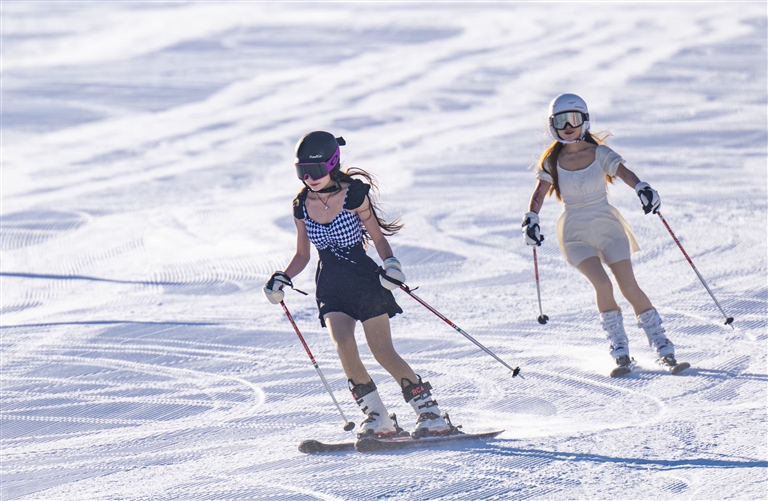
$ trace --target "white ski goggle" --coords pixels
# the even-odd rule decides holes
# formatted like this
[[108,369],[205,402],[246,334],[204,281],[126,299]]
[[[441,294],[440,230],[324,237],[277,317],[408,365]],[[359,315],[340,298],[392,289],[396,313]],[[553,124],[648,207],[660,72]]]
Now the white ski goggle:
[[573,128],[581,126],[584,122],[589,120],[589,115],[578,111],[566,111],[553,115],[550,119],[552,127],[556,130],[564,130],[569,125]]

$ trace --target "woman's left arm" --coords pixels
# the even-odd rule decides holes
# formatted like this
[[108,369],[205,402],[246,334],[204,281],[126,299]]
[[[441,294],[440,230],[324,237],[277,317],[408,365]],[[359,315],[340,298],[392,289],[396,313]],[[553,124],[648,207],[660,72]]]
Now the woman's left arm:
[[646,182],[641,182],[637,175],[625,167],[622,162],[619,166],[616,172],[616,176],[623,180],[626,184],[633,188],[640,199],[645,214],[652,213],[656,213],[660,207],[660,198],[657,192]]
[[390,245],[382,232],[371,206],[369,198],[366,196],[362,204],[356,209],[353,212],[359,216],[364,227],[373,242],[378,254],[382,261],[394,256]]
[[354,211],[360,218],[368,234],[376,247],[377,252],[383,263],[382,267],[384,276],[379,276],[380,284],[385,288],[389,290],[393,290],[400,287],[406,280],[401,264],[394,256],[390,245],[382,232],[371,205],[369,198],[366,196],[361,206]]
[[616,176],[618,177],[628,185],[634,189],[637,185],[637,184],[641,182],[635,173],[629,169],[625,167],[623,163],[620,163],[616,172]]

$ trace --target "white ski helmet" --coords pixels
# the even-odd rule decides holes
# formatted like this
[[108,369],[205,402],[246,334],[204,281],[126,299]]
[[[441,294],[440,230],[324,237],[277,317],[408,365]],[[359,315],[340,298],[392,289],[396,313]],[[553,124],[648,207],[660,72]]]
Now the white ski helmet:
[[[549,126],[548,128],[550,136],[555,140],[564,143],[574,143],[582,140],[590,128],[590,121],[588,109],[586,102],[580,97],[574,94],[565,93],[558,96],[551,101],[549,108],[548,122]],[[554,116],[564,112],[578,112],[582,114],[583,121],[581,124],[581,133],[578,140],[571,141],[562,139],[558,134],[554,126],[553,119]]]

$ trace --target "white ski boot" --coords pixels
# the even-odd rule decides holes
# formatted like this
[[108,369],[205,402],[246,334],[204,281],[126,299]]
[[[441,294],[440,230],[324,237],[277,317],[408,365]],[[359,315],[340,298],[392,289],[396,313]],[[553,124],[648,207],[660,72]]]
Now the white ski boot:
[[628,342],[628,338],[623,326],[623,317],[620,311],[616,310],[600,313],[602,326],[610,343],[610,354],[615,360],[617,366],[610,373],[610,377],[619,377],[630,373],[635,364],[634,359],[629,356]]
[[397,426],[394,414],[388,415],[387,411],[378,393],[375,383],[372,381],[366,384],[356,384],[350,379],[349,384],[352,395],[366,417],[360,424],[357,434],[359,438],[366,437],[382,438],[396,435],[402,430]]
[[656,309],[650,309],[637,316],[637,323],[645,332],[651,347],[657,352],[658,358],[657,363],[664,369],[673,374],[677,374],[691,366],[686,362],[677,362],[674,352],[674,344],[666,336],[665,330],[662,325],[662,321]]
[[665,330],[662,325],[662,321],[656,309],[651,309],[641,313],[637,317],[637,325],[643,329],[648,339],[649,344],[656,352],[660,360],[671,355],[674,360],[674,344],[666,337]]
[[405,378],[401,381],[403,395],[406,402],[410,403],[417,415],[417,421],[416,426],[411,434],[415,438],[433,435],[439,435],[448,434],[454,431],[454,429],[447,418],[447,414],[441,415],[437,402],[433,399],[430,391],[431,387],[430,382],[422,382],[421,377],[417,376],[419,379],[417,383],[413,383],[409,379]]

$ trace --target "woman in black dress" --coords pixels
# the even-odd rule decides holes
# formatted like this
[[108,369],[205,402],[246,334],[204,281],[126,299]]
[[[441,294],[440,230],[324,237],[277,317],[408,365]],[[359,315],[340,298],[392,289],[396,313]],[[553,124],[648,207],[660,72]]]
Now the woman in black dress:
[[369,195],[373,181],[371,175],[359,168],[340,170],[340,146],[345,144],[344,140],[324,131],[313,131],[301,138],[296,147],[295,166],[298,177],[305,185],[293,202],[293,212],[297,233],[297,251],[284,271],[276,271],[262,289],[272,304],[279,304],[284,294],[283,288],[306,267],[310,259],[310,243],[316,247],[320,258],[315,276],[317,301],[321,325],[329,329],[353,396],[367,418],[360,424],[359,435],[369,434],[379,437],[397,434],[400,430],[394,417],[389,415],[378,393],[377,388],[361,360],[355,338],[356,321],[362,323],[368,345],[377,362],[394,377],[401,387],[404,399],[411,404],[417,415],[417,423],[413,432],[415,436],[450,433],[451,427],[441,414],[436,402],[432,397],[430,384],[419,377],[395,350],[392,341],[389,319],[402,311],[396,302],[391,291],[399,286],[379,275],[379,267],[366,253],[367,244],[373,243],[380,258],[386,275],[404,283],[405,279],[401,264],[394,256],[386,237],[395,234],[402,226],[395,221],[388,223],[379,217],[376,204]]

